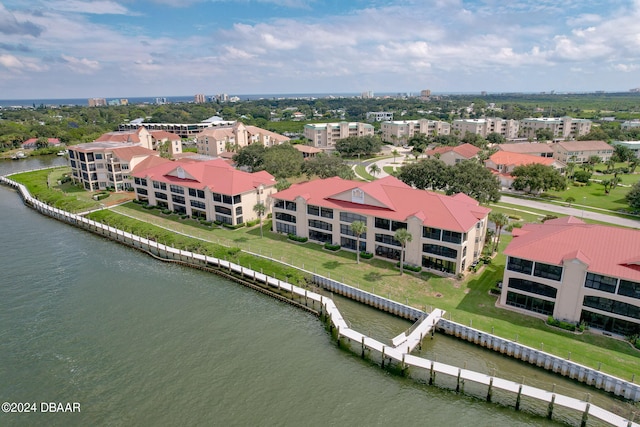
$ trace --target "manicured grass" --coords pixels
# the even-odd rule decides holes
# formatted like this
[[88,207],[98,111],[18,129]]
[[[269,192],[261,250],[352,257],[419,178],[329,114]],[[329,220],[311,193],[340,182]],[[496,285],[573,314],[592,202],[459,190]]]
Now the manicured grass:
[[355,170],[356,174],[363,179],[370,181],[372,181],[375,179],[367,170],[364,165],[356,165]]
[[[516,339],[523,344],[536,348],[543,346],[545,351],[566,358],[571,351],[571,360],[595,368],[602,362],[601,371],[629,380],[634,373],[640,372],[640,353],[622,341],[587,333],[578,335],[546,326],[543,320],[495,307],[496,296],[489,295],[489,291],[503,276],[505,258],[501,253],[512,237],[503,233],[498,253],[490,264],[461,280],[441,277],[425,272],[419,274],[407,272],[401,277],[393,262],[380,259],[363,260],[357,265],[355,253],[344,250],[333,252],[325,250],[321,245],[309,242],[302,244],[287,240],[286,236],[270,232],[271,221],[264,222],[264,238],[260,237],[259,226],[234,230],[206,227],[190,219],[181,220],[177,215],[164,215],[156,210],[146,210],[133,202],[110,209],[91,213],[91,218],[173,246],[235,261],[243,265],[291,282],[302,284],[305,276],[300,271],[282,264],[286,263],[422,309],[434,307],[445,309],[454,321],[510,339]],[[533,221],[542,216],[530,209],[525,209],[533,213],[514,211],[525,220]],[[46,192],[47,174],[40,174],[41,183],[33,187]],[[282,262],[276,262],[249,255],[245,252],[253,252]],[[510,206],[501,206],[494,209],[514,214]],[[74,201],[76,196],[69,195]]]

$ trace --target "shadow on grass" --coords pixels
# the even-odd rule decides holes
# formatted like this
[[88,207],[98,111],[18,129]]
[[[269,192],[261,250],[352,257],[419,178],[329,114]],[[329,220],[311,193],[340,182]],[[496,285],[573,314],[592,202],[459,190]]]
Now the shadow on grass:
[[234,242],[239,243],[245,243],[249,241],[250,240],[246,237],[242,237],[234,239],[233,240]]
[[337,261],[329,261],[322,264],[322,265],[324,268],[332,270],[335,269],[341,265],[341,263]]
[[363,276],[364,280],[368,281],[369,282],[376,282],[382,279],[382,274],[381,274],[378,272],[370,272]]

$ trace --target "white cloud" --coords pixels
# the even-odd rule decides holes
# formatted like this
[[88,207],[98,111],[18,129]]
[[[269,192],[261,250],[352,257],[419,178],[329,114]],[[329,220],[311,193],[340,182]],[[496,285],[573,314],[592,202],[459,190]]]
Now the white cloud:
[[613,69],[617,71],[625,72],[626,73],[635,71],[639,69],[640,69],[640,65],[634,64],[625,64],[620,63],[613,65]]
[[74,71],[81,74],[90,74],[95,72],[101,68],[99,62],[94,60],[90,60],[86,58],[78,58],[71,56],[62,54],[61,56],[62,60],[66,63],[69,68]]
[[49,67],[40,64],[38,60],[33,58],[25,57],[20,58],[13,55],[7,54],[2,54],[0,57],[0,66],[2,66],[16,72],[22,73],[31,71],[36,72],[46,71]]
[[50,9],[63,12],[69,12],[91,14],[111,14],[130,15],[131,13],[127,8],[113,1],[107,0],[92,1],[72,0],[63,0],[59,1],[49,2],[47,5]]

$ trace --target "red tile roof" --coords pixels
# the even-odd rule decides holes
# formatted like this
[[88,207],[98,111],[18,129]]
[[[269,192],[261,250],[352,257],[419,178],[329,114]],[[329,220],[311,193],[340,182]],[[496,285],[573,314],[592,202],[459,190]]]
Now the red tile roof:
[[[276,193],[271,197],[289,201],[293,201],[298,197],[304,198],[308,204],[342,210],[365,215],[377,216],[398,221],[406,221],[410,216],[415,216],[422,220],[425,225],[453,231],[466,232],[489,213],[490,209],[480,206],[477,201],[467,196],[448,196],[433,192],[414,189],[394,177],[389,176],[368,183],[346,180],[337,177],[317,180],[292,185],[289,189]],[[341,194],[355,189],[360,189],[368,196],[379,202],[382,206],[369,205],[340,200]]]
[[513,152],[503,151],[498,151],[489,157],[489,160],[498,165],[506,165],[509,169],[512,167],[533,164],[540,164],[548,166],[552,165],[556,160],[552,158]]
[[603,225],[587,224],[576,218],[569,217],[547,221],[543,224],[525,224],[520,230],[514,229],[514,238],[504,251],[505,255],[557,265],[562,265],[565,260],[578,259],[588,265],[588,271],[599,274],[640,282],[640,230],[635,230]]
[[504,151],[516,153],[529,154],[535,153],[552,154],[553,150],[549,144],[545,143],[533,143],[526,142],[522,143],[509,143],[499,144],[495,146],[499,151]]
[[434,149],[425,151],[425,155],[432,156],[436,154],[443,154],[452,151],[467,159],[470,159],[475,156],[481,151],[480,148],[476,147],[469,143],[465,143],[457,146],[446,146],[438,147]]
[[580,151],[603,150],[613,150],[614,147],[610,145],[604,141],[600,140],[579,140],[577,141],[564,141],[556,143],[558,146],[563,148],[568,151]]
[[[266,187],[276,185],[275,177],[264,171],[253,173],[243,172],[235,169],[222,159],[216,159],[208,161],[191,161],[183,159],[165,163],[145,169],[136,167],[131,176],[142,178],[199,189],[209,188],[213,192],[229,195],[241,194],[254,189],[261,185]],[[178,178],[178,168],[184,170],[185,178]]]

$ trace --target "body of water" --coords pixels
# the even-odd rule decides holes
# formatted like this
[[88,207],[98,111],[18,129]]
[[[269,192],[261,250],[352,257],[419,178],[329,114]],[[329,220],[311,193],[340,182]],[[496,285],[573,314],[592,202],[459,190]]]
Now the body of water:
[[[38,413],[0,413],[0,425],[188,425],[286,426],[345,425],[521,426],[558,425],[555,421],[401,378],[338,348],[317,317],[213,275],[154,260],[149,256],[43,216],[24,206],[17,193],[0,185],[0,402],[35,402]],[[353,326],[388,340],[410,325],[406,322],[341,298],[338,303]],[[474,360],[480,370],[500,365],[500,357],[439,335],[423,349],[426,355],[437,353],[442,362],[454,351],[458,360]],[[64,159],[46,158],[0,162],[0,174],[60,164]],[[41,413],[41,402],[79,403],[81,413]],[[532,376],[531,369],[515,362],[504,373]]]

